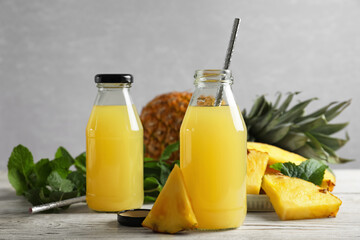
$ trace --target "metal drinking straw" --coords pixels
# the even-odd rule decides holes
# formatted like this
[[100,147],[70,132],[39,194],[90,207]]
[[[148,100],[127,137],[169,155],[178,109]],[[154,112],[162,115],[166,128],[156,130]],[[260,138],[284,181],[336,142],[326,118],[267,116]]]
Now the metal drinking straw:
[[43,211],[49,210],[55,208],[61,207],[69,205],[76,203],[84,202],[86,201],[86,197],[84,196],[80,196],[82,197],[78,197],[60,201],[49,203],[37,206],[32,206],[34,207],[29,208],[29,213],[34,214],[32,213],[37,213]]
[[[223,69],[228,69],[230,64],[233,51],[234,45],[236,38],[239,26],[241,20],[239,18],[235,18],[234,21],[231,35],[227,51],[226,55],[225,62]],[[214,106],[220,106],[221,104],[223,93],[223,85],[220,85],[220,86],[217,92],[215,101]]]

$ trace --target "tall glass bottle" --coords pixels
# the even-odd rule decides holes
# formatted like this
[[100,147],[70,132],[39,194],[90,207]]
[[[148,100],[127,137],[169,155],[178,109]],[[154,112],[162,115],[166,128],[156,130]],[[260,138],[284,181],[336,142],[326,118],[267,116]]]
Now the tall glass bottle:
[[[246,202],[246,161],[247,151],[246,147],[247,131],[241,114],[233,96],[231,87],[233,80],[230,70],[198,70],[195,74],[195,89],[184,118],[180,132],[180,163],[184,178],[192,204],[200,229],[226,229],[239,227],[244,220],[247,211]],[[216,104],[216,98],[220,88],[222,99]]]
[[99,211],[117,211],[141,207],[143,200],[143,128],[136,109],[130,97],[129,90],[133,81],[132,75],[128,74],[100,74],[95,76],[95,82],[97,83],[98,93],[86,129],[86,164],[87,168],[86,179],[86,199],[89,207],[94,210]]

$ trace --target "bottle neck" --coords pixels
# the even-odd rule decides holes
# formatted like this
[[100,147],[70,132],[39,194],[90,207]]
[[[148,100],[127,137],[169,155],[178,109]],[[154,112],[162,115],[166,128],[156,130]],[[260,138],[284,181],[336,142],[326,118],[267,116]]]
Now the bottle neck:
[[97,85],[96,85],[100,91],[100,89],[103,90],[115,90],[125,88],[130,88],[131,86],[131,84],[129,83],[97,83]]
[[190,102],[190,106],[215,106],[216,99],[220,96],[221,97],[220,106],[236,105],[232,92],[231,86],[233,82],[233,79],[230,70],[224,70],[200,70],[196,71],[194,84],[195,88],[192,98]]
[[215,87],[221,84],[227,84],[232,85],[233,81],[233,79],[232,74],[230,70],[222,69],[211,69],[209,70],[197,70],[195,73],[194,77],[195,79],[194,84],[195,86],[199,85],[203,86],[204,85],[208,85],[208,87],[212,87],[211,86]]
[[127,83],[99,83],[97,84],[98,90],[98,92],[94,105],[132,105],[132,100],[130,96],[130,92],[131,84]]

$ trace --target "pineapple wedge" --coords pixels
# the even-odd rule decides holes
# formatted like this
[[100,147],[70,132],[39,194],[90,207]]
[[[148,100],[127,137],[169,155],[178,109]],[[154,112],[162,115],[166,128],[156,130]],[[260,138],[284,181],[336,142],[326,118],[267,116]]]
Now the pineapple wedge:
[[[299,155],[274,146],[262,143],[254,142],[248,142],[247,144],[247,148],[250,149],[254,149],[258,151],[265,152],[269,154],[269,157],[268,166],[280,162],[282,163],[287,162],[292,162],[298,165],[302,162],[308,160],[300,155]],[[326,189],[330,191],[333,191],[336,181],[335,177],[330,171],[326,170],[324,176],[321,187]],[[270,173],[274,171],[268,168],[265,173]]]
[[269,157],[270,156],[266,153],[255,150],[249,149],[247,155],[247,175],[246,186],[247,194],[259,194],[261,186],[262,178],[265,172],[268,163]]
[[197,227],[197,221],[189,199],[187,193],[181,169],[176,165],[175,165],[167,180],[166,184],[160,193],[151,210],[141,225],[151,229],[155,232],[170,233],[175,233],[184,230],[193,229]]
[[268,196],[277,214],[281,220],[307,219],[314,218],[335,217],[342,202],[335,196],[330,193],[325,189],[319,187],[310,182],[300,179],[277,174],[266,174],[263,178],[262,187]]

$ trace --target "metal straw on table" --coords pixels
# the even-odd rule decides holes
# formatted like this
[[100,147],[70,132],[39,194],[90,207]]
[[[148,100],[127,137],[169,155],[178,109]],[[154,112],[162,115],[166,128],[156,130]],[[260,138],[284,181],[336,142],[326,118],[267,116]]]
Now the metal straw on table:
[[78,197],[60,201],[49,203],[37,206],[32,206],[34,207],[29,208],[29,213],[31,213],[31,214],[40,212],[52,209],[70,205],[76,203],[85,202],[86,200],[86,196],[80,196],[82,197]]

